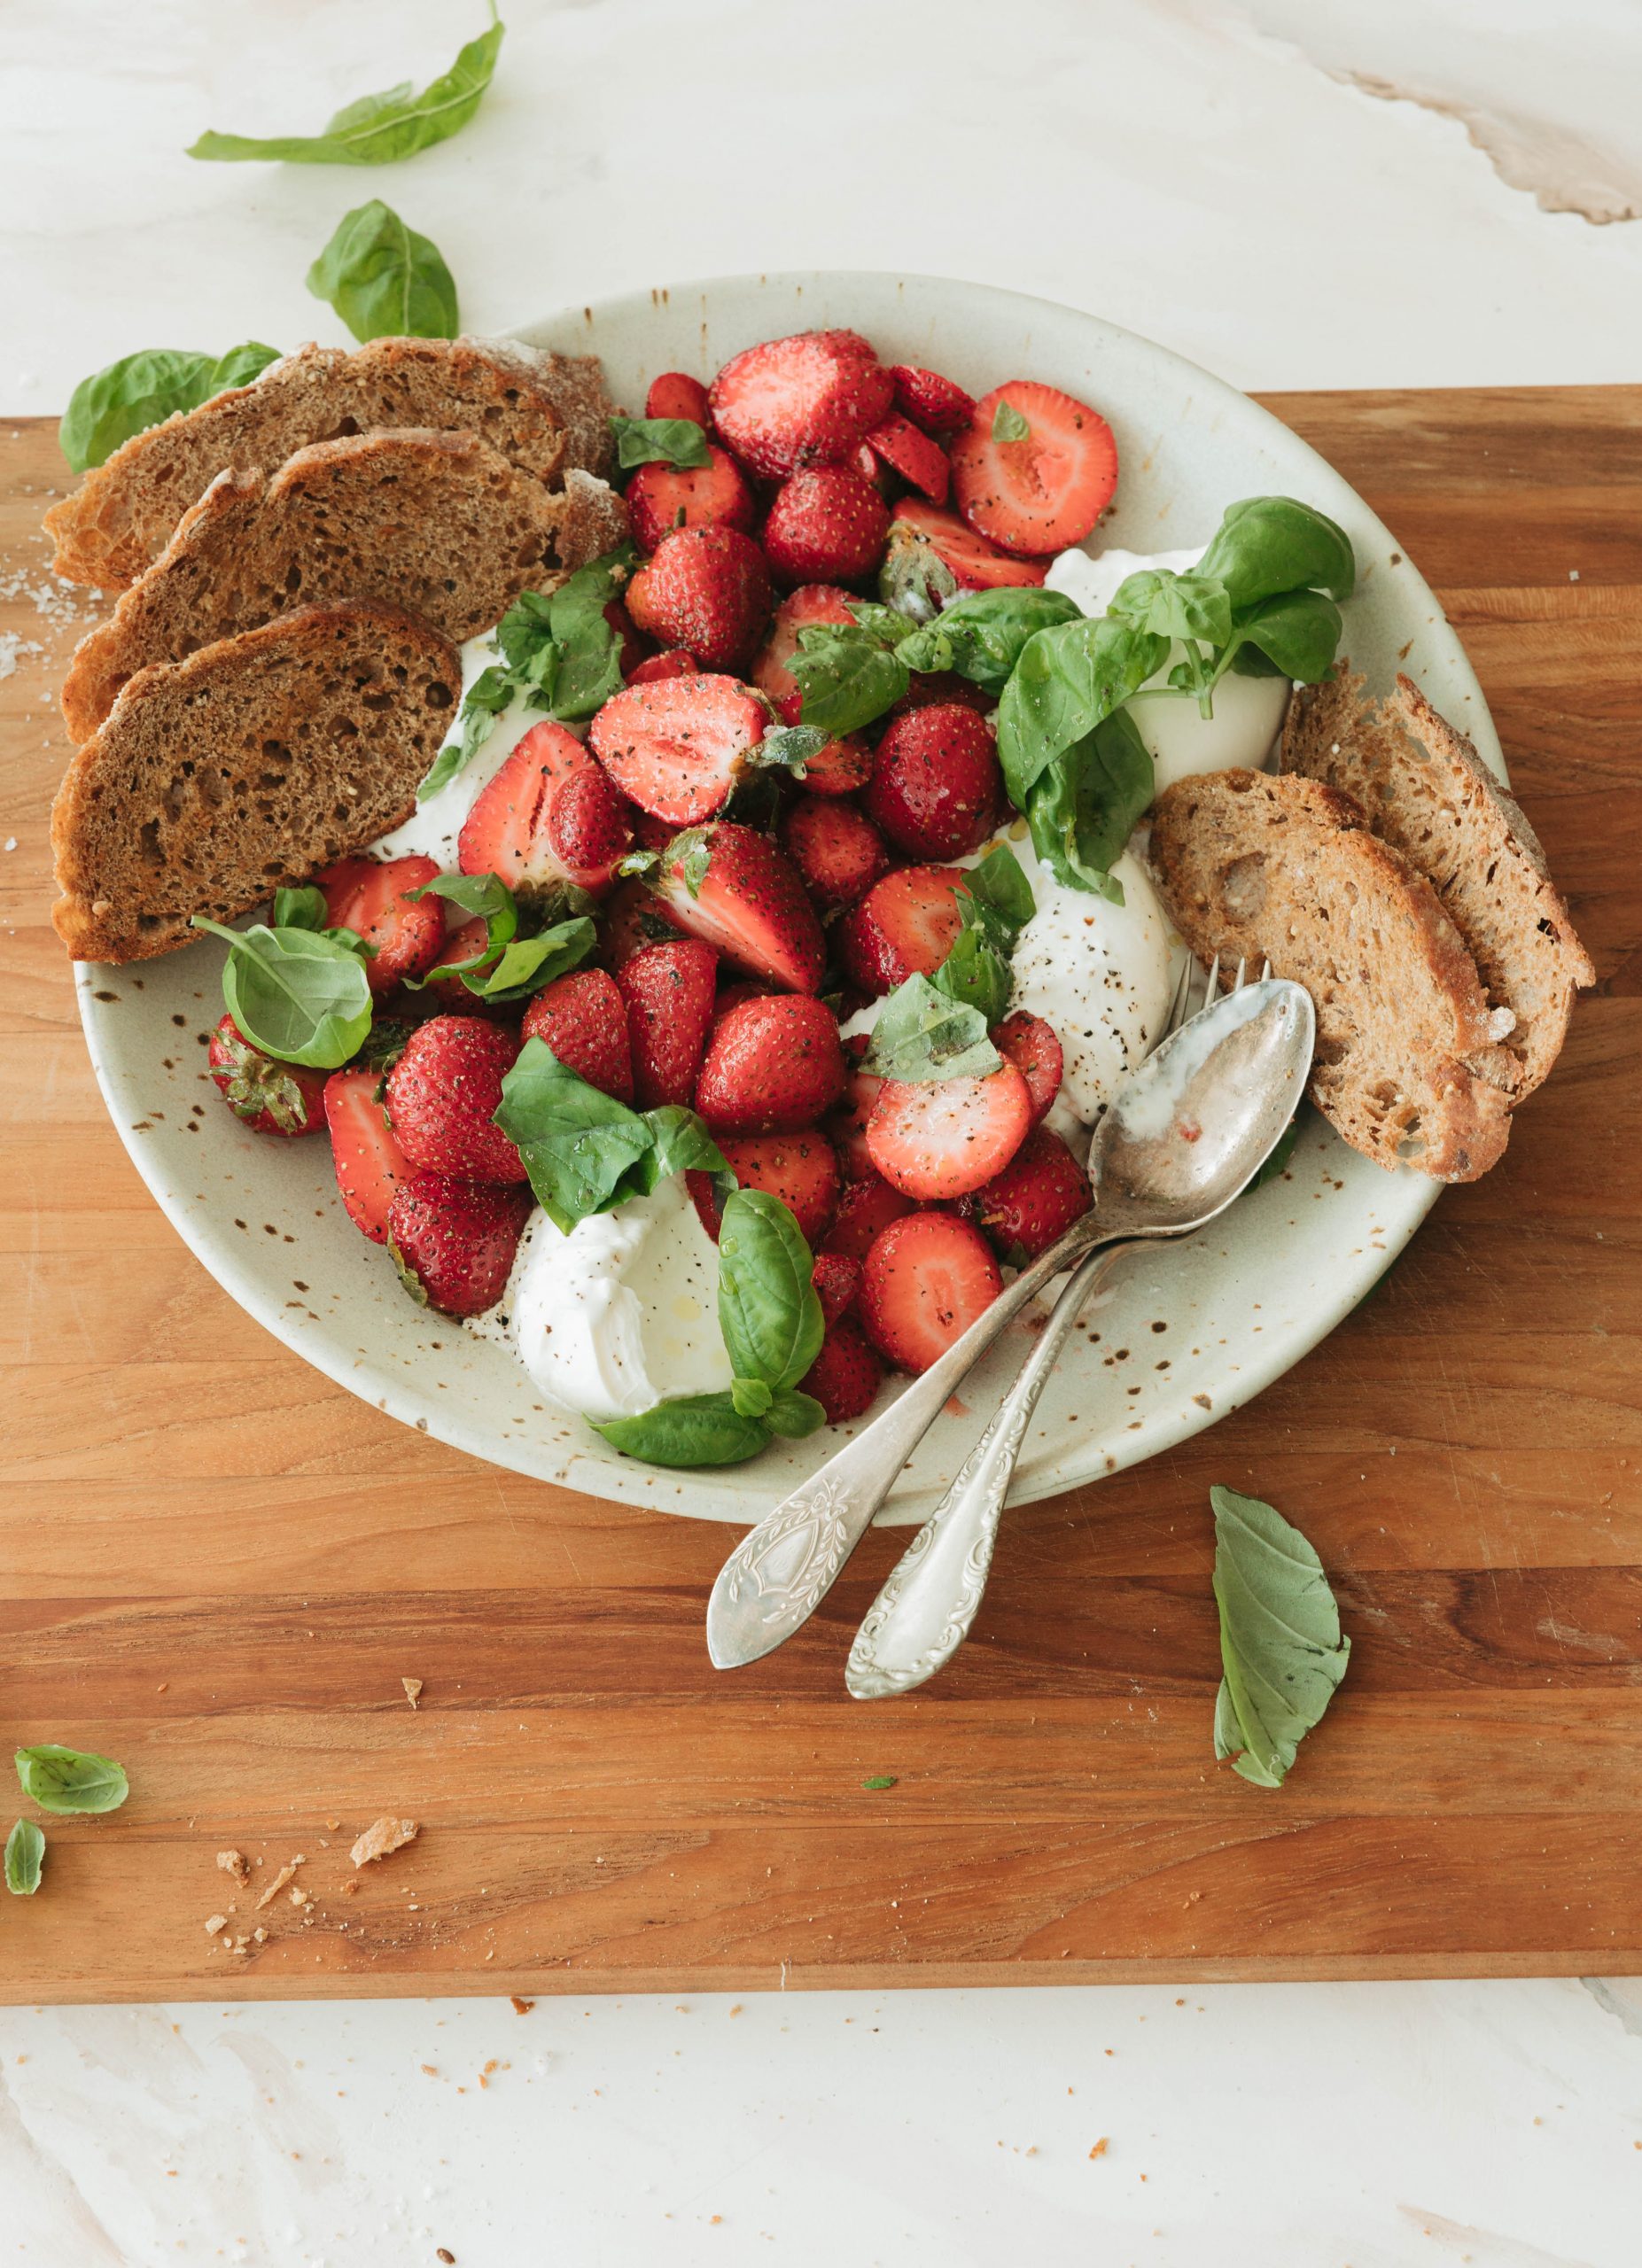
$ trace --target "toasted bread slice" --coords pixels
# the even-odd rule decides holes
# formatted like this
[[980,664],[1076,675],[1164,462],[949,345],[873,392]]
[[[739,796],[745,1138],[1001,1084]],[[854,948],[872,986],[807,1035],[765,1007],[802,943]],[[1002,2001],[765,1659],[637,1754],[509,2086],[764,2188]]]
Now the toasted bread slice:
[[595,516],[583,507],[580,485],[614,494],[578,474],[576,495],[549,491],[473,434],[402,429],[305,447],[267,479],[259,472],[222,474],[183,517],[167,549],[76,649],[62,692],[62,708],[72,738],[82,741],[107,716],[122,685],[140,670],[258,625],[300,605],[377,596],[409,608],[456,643],[494,626],[524,589],[549,590],[589,555],[574,547],[598,535]]
[[1490,1039],[1490,1015],[1475,964],[1430,885],[1399,853],[1368,832],[1360,806],[1338,789],[1304,778],[1234,769],[1180,781],[1160,796],[1152,813],[1151,855],[1177,925],[1199,958],[1242,959],[1303,984],[1316,1006],[1318,1036],[1310,1095],[1347,1141],[1388,1169],[1405,1162],[1444,1182],[1476,1179],[1506,1148],[1517,1064]]
[[572,464],[596,473],[607,469],[609,403],[595,358],[563,358],[507,341],[382,338],[353,351],[307,346],[270,367],[248,386],[233,389],[133,437],[46,515],[45,527],[58,545],[54,571],[70,580],[117,590],[131,584],[164,550],[181,516],[222,471],[276,470],[292,453],[313,443],[372,431],[405,427],[467,430],[480,435],[524,471],[551,484]]
[[268,900],[276,889],[364,848],[410,816],[416,786],[447,733],[460,694],[460,659],[452,643],[418,617],[379,601],[302,609],[259,629],[206,647],[182,662],[144,669],[126,686],[107,721],[73,757],[54,804],[51,831],[60,895],[51,918],[74,958],[113,962],[151,958],[190,943],[194,913],[228,920]]
[[1430,881],[1475,959],[1490,1006],[1508,1013],[1512,1026],[1501,1040],[1521,1066],[1517,1100],[1544,1082],[1563,1044],[1576,990],[1593,983],[1595,972],[1548,870],[1541,843],[1520,808],[1482,764],[1471,742],[1440,717],[1409,678],[1399,674],[1393,695],[1376,705],[1365,699],[1364,680],[1341,664],[1330,680],[1296,690],[1283,734],[1280,767],[1342,788],[1361,805],[1372,831],[1395,848]]

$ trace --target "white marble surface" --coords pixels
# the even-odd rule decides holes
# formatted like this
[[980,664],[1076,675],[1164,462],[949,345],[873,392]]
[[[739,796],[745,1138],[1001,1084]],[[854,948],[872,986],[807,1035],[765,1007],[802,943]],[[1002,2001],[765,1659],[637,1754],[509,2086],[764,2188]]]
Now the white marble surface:
[[[495,328],[596,293],[686,276],[811,264],[925,269],[1008,283],[1092,307],[1254,386],[1633,379],[1642,369],[1642,227],[1614,217],[1642,205],[1642,11],[1630,0],[514,0],[497,88],[463,137],[389,173],[196,166],[180,153],[201,128],[304,131],[362,89],[440,69],[481,10],[449,0],[151,0],[15,1],[0,13],[0,415],[56,410],[85,372],[136,346],[342,337],[301,277],[342,210],[382,193],[447,252],[472,328]],[[1214,1988],[712,2000],[440,2003],[0,2013],[0,2255],[59,2268],[222,2260],[281,2264],[431,2263],[442,2245],[463,2268],[623,2268],[650,2263],[1149,2263],[1159,2268],[1635,2268],[1642,2241],[1642,1984],[1596,1982]]]

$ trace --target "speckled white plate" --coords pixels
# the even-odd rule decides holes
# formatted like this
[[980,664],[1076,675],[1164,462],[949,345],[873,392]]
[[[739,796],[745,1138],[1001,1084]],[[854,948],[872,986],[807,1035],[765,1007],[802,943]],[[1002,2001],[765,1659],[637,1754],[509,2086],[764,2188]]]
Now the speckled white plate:
[[[202,1037],[220,1014],[220,948],[207,943],[129,969],[83,967],[78,990],[89,1047],[109,1110],[141,1174],[179,1233],[214,1278],[270,1332],[335,1381],[393,1416],[481,1458],[591,1493],[703,1518],[752,1520],[838,1445],[832,1430],[728,1471],[675,1475],[620,1458],[580,1422],[550,1415],[510,1354],[419,1309],[403,1296],[384,1253],[358,1237],[340,1208],[323,1140],[279,1144],[251,1134],[221,1106],[205,1076]],[[1208,540],[1227,502],[1253,493],[1292,493],[1328,512],[1350,532],[1362,575],[1348,612],[1348,650],[1373,680],[1388,683],[1398,658],[1503,774],[1496,736],[1470,665],[1428,586],[1381,523],[1319,455],[1259,407],[1174,354],[1089,315],[1034,299],[957,282],[836,272],[717,280],[629,295],[528,325],[521,337],[563,351],[600,353],[616,400],[637,406],[655,373],[678,368],[707,377],[734,351],[796,329],[850,325],[870,336],[886,360],[931,364],[978,392],[1008,377],[1031,374],[1093,401],[1114,425],[1123,469],[1116,506],[1093,541],[1148,552]],[[1312,1115],[1287,1176],[1245,1199],[1207,1235],[1130,1262],[1086,1322],[1041,1404],[1016,1477],[1019,1500],[1040,1497],[1143,1459],[1247,1402],[1321,1340],[1370,1288],[1426,1216],[1437,1187],[1412,1172],[1387,1175],[1343,1146]],[[906,1523],[932,1510],[1024,1349],[1012,1331],[977,1375],[968,1398],[976,1414],[944,1416],[927,1440],[886,1518]]]

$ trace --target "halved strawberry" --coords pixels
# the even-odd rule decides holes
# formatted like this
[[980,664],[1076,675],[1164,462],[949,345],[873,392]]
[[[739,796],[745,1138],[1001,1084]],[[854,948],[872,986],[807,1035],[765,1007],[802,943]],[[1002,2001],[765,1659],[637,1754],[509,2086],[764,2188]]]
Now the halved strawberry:
[[[720,1140],[720,1147],[739,1186],[763,1191],[778,1198],[790,1210],[805,1240],[813,1247],[829,1226],[837,1206],[840,1184],[837,1161],[829,1144],[813,1129],[799,1132]],[[718,1240],[721,1215],[711,1175],[692,1170],[686,1175],[687,1184],[704,1228],[714,1242]]]
[[885,1082],[867,1126],[867,1146],[876,1169],[892,1185],[914,1199],[943,1200],[975,1192],[1000,1173],[1021,1146],[1031,1124],[1031,1103],[1022,1075],[1007,1060],[998,1070],[984,1077],[965,1077],[920,1083]]
[[953,858],[977,849],[992,831],[1002,784],[992,726],[965,703],[926,705],[891,721],[880,740],[873,777],[866,796],[866,812],[900,850],[922,858]]
[[658,682],[697,672],[698,665],[693,655],[682,649],[674,649],[650,656],[638,664],[626,677],[628,686]]
[[888,410],[894,390],[889,374],[876,361],[868,345],[855,333],[835,331],[801,334],[763,343],[735,355],[721,368],[708,391],[712,421],[720,438],[751,470],[764,478],[782,479],[803,464],[844,462]]
[[720,525],[745,532],[751,530],[756,515],[755,500],[743,475],[727,450],[710,445],[710,462],[705,467],[679,467],[660,461],[643,463],[634,471],[625,493],[632,535],[644,552],[654,552],[665,537],[678,528]]
[[600,909],[600,957],[606,967],[615,971],[643,947],[680,936],[682,933],[642,879],[635,876],[624,880]]
[[382,1076],[376,1070],[346,1069],[332,1073],[324,1084],[323,1107],[330,1131],[338,1187],[349,1217],[367,1238],[378,1244],[387,1241],[389,1210],[397,1188],[416,1171],[396,1141],[381,1094]]
[[641,1109],[691,1102],[712,1015],[718,957],[709,946],[689,937],[645,947],[623,963],[614,978],[626,1012],[636,1099]]
[[712,816],[727,802],[769,721],[765,705],[735,678],[720,673],[695,673],[626,687],[606,702],[592,719],[588,743],[604,770],[630,801],[675,827],[690,826]]
[[650,560],[634,576],[626,591],[627,607],[637,627],[665,647],[688,649],[704,670],[738,669],[746,664],[759,641],[775,602],[767,564],[758,545],[737,528],[720,524],[681,528],[661,538]]
[[644,416],[650,419],[676,419],[694,423],[706,428],[709,419],[708,391],[697,379],[681,372],[665,372],[652,380],[646,396]]
[[979,535],[955,513],[913,497],[902,497],[894,507],[884,571],[885,581],[916,580],[928,573],[927,563],[918,555],[927,552],[949,573],[959,590],[1041,585],[1047,570],[1045,563],[1012,556]]
[[843,1190],[835,1219],[821,1245],[822,1252],[863,1262],[876,1239],[891,1223],[914,1212],[912,1201],[882,1178],[875,1169],[871,1174],[848,1182]]
[[1034,1124],[1041,1121],[1059,1091],[1063,1074],[1063,1052],[1057,1034],[1047,1021],[1023,1010],[1008,1016],[991,1034],[999,1051],[1020,1070],[1026,1083],[1032,1105]]
[[589,750],[560,724],[546,719],[527,732],[472,804],[458,837],[458,866],[463,874],[494,873],[517,892],[541,892],[565,881],[597,896],[611,889],[619,860],[631,846],[632,835],[619,799]]
[[861,1274],[860,1262],[840,1254],[817,1251],[813,1262],[812,1281],[821,1307],[824,1322],[829,1327],[839,1321],[853,1303],[859,1291]]
[[737,967],[790,991],[814,994],[820,990],[826,951],[819,921],[790,860],[765,835],[737,822],[716,821],[676,835],[650,878],[650,883],[678,926],[719,948]]
[[975,408],[974,400],[962,388],[940,374],[915,366],[890,366],[896,408],[927,433],[940,436],[957,431],[969,422]]
[[[950,446],[954,494],[964,520],[983,537],[1012,554],[1044,558],[1080,542],[1088,535],[1114,494],[1118,472],[1117,446],[1109,426],[1095,409],[1061,391],[1031,380],[1016,379],[994,389],[977,402],[970,422]],[[1016,438],[999,438],[1000,412],[1004,423],[1027,429]]]
[[1041,1124],[1031,1129],[1007,1166],[973,1193],[974,1217],[1005,1260],[1020,1266],[1038,1257],[1091,1208],[1093,1200],[1088,1177],[1063,1141]]
[[778,490],[770,505],[762,534],[765,553],[778,577],[799,586],[860,579],[874,571],[882,557],[889,529],[889,513],[875,486],[848,464],[821,464],[797,471]]
[[385,995],[408,978],[420,977],[439,960],[444,940],[445,918],[442,905],[437,899],[409,900],[406,894],[437,878],[438,862],[425,856],[411,856],[390,861],[359,856],[340,861],[315,875],[315,884],[325,894],[328,926],[351,929],[375,950],[365,964],[370,990],[376,995]]
[[532,1202],[531,1192],[426,1170],[416,1173],[396,1190],[389,1213],[387,1238],[402,1282],[413,1297],[440,1312],[457,1317],[476,1316],[494,1304],[504,1293]]
[[525,1182],[527,1170],[515,1146],[492,1121],[502,1099],[502,1081],[519,1053],[518,1035],[473,1015],[439,1015],[416,1028],[386,1079],[388,1118],[396,1141],[414,1167],[457,1177],[507,1183]]
[[207,1054],[208,1072],[231,1109],[252,1130],[292,1139],[315,1131],[324,1122],[325,1074],[270,1057],[245,1039],[230,1014],[225,1013],[211,1034]]
[[851,803],[805,794],[795,798],[784,817],[782,839],[823,919],[854,905],[890,867],[890,855],[882,835],[868,816]]
[[872,997],[888,992],[914,974],[934,975],[962,929],[956,892],[966,879],[962,869],[920,865],[899,869],[877,882],[840,923],[837,938],[838,952],[846,975],[861,991]]
[[875,1242],[865,1261],[859,1307],[863,1327],[872,1344],[895,1366],[918,1375],[937,1362],[999,1295],[1003,1286],[999,1267],[982,1234],[969,1223],[945,1212],[922,1212],[890,1224]]
[[865,1071],[860,1060],[869,1045],[869,1035],[858,1033],[845,1041],[845,1084],[841,1106],[825,1121],[825,1130],[839,1154],[840,1166],[847,1181],[878,1178],[865,1143],[866,1127],[884,1082],[883,1076]]
[[877,1355],[854,1324],[840,1321],[827,1329],[814,1363],[799,1383],[799,1389],[821,1403],[828,1424],[845,1423],[866,1413],[875,1399],[883,1382],[883,1370]]
[[786,991],[744,1002],[720,1019],[713,1027],[695,1091],[695,1107],[715,1135],[740,1136],[796,1132],[809,1129],[837,1103],[844,1085],[844,1062],[837,1025],[829,1009],[813,997]]
[[950,483],[950,467],[945,452],[934,439],[904,417],[893,412],[868,436],[868,447],[899,475],[938,506],[946,502]]
[[854,626],[848,593],[831,585],[823,583],[803,586],[790,592],[779,606],[749,672],[750,680],[774,701],[786,723],[797,724],[800,718],[803,695],[787,664],[798,646],[800,631],[813,625],[830,624]]
[[521,1027],[523,1038],[541,1037],[562,1062],[592,1085],[625,1103],[634,1100],[634,1084],[626,1012],[620,990],[609,972],[591,968],[577,970],[551,983],[527,1005]]

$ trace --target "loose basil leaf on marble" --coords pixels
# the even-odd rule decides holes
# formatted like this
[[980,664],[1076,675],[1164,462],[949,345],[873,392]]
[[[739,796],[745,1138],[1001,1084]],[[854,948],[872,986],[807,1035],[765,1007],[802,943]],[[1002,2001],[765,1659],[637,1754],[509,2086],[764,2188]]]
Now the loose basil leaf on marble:
[[1233,617],[1232,667],[1243,675],[1280,675],[1304,684],[1319,683],[1332,667],[1344,626],[1340,610],[1328,597],[1316,591],[1304,590],[1279,594],[1263,601]]
[[995,409],[991,431],[992,440],[1004,443],[1018,442],[1028,438],[1031,431],[1029,420],[1006,398],[1000,398]]
[[1282,593],[1305,589],[1320,590],[1337,602],[1350,597],[1355,586],[1355,560],[1350,539],[1337,524],[1325,515],[1291,497],[1266,496],[1243,500],[1226,508],[1220,527],[1194,572],[1220,582],[1233,610],[1241,610]]
[[1054,759],[1031,790],[1027,814],[1036,852],[1063,885],[1098,895],[1118,905],[1124,902],[1122,884],[1110,874],[1134,827],[1152,802],[1156,785],[1154,762],[1128,712],[1117,709],[1088,734]]
[[950,998],[921,975],[914,975],[887,996],[874,1027],[862,1067],[870,1073],[902,1083],[920,1084],[959,1077],[982,1077],[997,1070],[1003,1060],[987,1035],[986,1018],[977,1006]]
[[247,384],[280,356],[279,350],[250,341],[219,357],[185,350],[139,350],[97,371],[77,385],[59,424],[59,447],[72,469],[80,473],[101,464],[126,440],[180,411],[191,410],[226,389]]
[[111,1759],[55,1744],[42,1744],[18,1749],[14,1762],[23,1792],[45,1812],[63,1814],[106,1814],[122,1806],[129,1791],[124,1769]]
[[362,342],[386,336],[455,338],[461,329],[455,284],[443,258],[431,240],[414,230],[383,200],[374,199],[345,215],[307,276],[308,291],[331,305],[355,338]]
[[827,1421],[823,1405],[813,1396],[793,1389],[782,1389],[774,1393],[763,1420],[771,1432],[783,1438],[805,1439]]
[[810,1370],[819,1351],[825,1324],[813,1282],[813,1258],[791,1212],[777,1197],[759,1189],[737,1188],[723,1205],[719,1239],[720,1271],[718,1308],[721,1334],[736,1377],[760,1380],[776,1391],[791,1388]]
[[276,891],[273,903],[273,927],[276,928],[300,928],[318,932],[327,927],[328,907],[323,892],[315,886],[308,885],[283,888]]
[[4,1847],[4,1867],[6,1887],[12,1895],[31,1896],[40,1888],[45,1846],[44,1835],[35,1821],[19,1817],[9,1833]]
[[534,1194],[555,1225],[566,1233],[580,1220],[609,1208],[628,1172],[651,1148],[656,1136],[642,1116],[588,1083],[560,1061],[543,1040],[532,1037],[502,1079],[501,1102],[492,1120],[519,1150]]
[[1318,1555],[1303,1536],[1268,1503],[1217,1486],[1210,1491],[1217,1529],[1213,1588],[1219,1611],[1223,1680],[1216,1704],[1214,1738],[1216,1758],[1231,1760],[1241,1775],[1260,1786],[1279,1787],[1293,1765],[1300,1739],[1319,1720],[1346,1671],[1351,1642],[1342,1635],[1338,1609]]
[[914,632],[900,648],[901,656],[914,671],[955,671],[985,690],[1000,695],[1026,643],[1037,632],[1080,618],[1075,603],[1062,594],[1040,587],[1007,587],[967,594],[946,606],[934,621]]
[[865,629],[816,624],[799,632],[799,649],[790,657],[788,666],[802,694],[801,722],[821,728],[830,738],[842,738],[881,716],[907,692],[910,682],[909,671],[896,651],[886,648]]
[[193,159],[224,162],[275,161],[315,164],[371,165],[398,162],[452,136],[471,120],[490,84],[505,28],[491,5],[491,27],[463,47],[450,69],[417,93],[410,82],[359,98],[336,113],[318,135],[275,137],[255,137],[207,131],[185,153]]
[[616,441],[618,466],[626,470],[650,462],[663,462],[678,468],[700,469],[710,465],[712,459],[706,435],[697,422],[684,419],[636,418],[613,414],[608,421]]
[[665,1402],[641,1415],[608,1421],[588,1420],[595,1431],[618,1450],[653,1464],[675,1468],[726,1465],[747,1461],[768,1444],[771,1435],[763,1419],[743,1416],[735,1409],[730,1391]]
[[597,931],[593,919],[584,916],[553,925],[533,936],[514,938],[503,946],[493,966],[463,969],[462,981],[466,989],[486,1002],[506,1004],[525,1000],[581,965],[597,944]]
[[1031,792],[1047,769],[1067,750],[1085,741],[1164,663],[1169,641],[1153,633],[1104,617],[1069,620],[1037,633],[1026,641],[1001,695],[998,717],[998,747],[1007,789],[1016,808],[1028,812]]
[[317,933],[303,928],[271,928],[260,923],[241,933],[202,916],[194,916],[191,926],[222,939],[230,948],[222,979],[224,1002],[240,1032],[254,1046],[279,1060],[327,1070],[341,1067],[359,1050],[371,1025],[372,1000],[366,970],[367,949],[354,933]]

